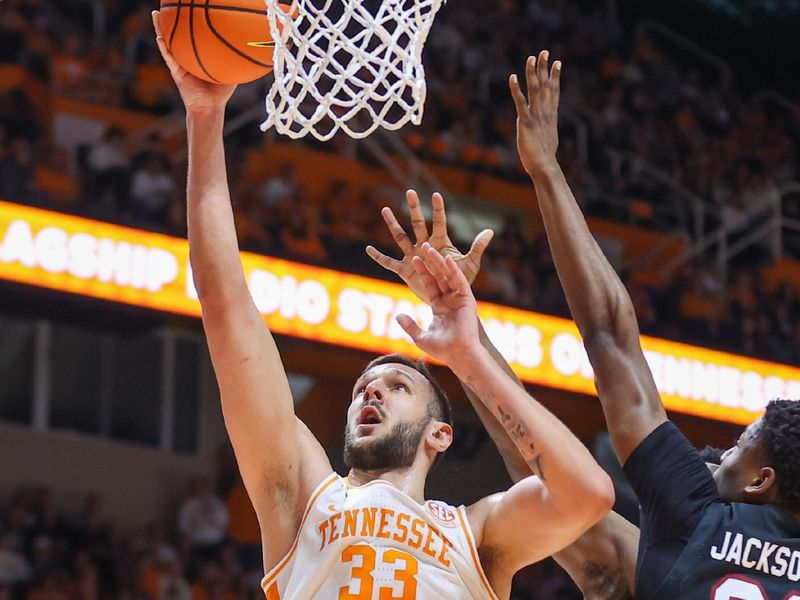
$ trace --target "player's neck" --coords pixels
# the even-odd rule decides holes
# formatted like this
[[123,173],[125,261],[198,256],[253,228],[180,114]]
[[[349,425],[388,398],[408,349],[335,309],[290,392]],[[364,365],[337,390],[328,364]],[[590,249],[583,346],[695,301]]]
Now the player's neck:
[[388,482],[421,504],[425,501],[424,492],[427,471],[415,465],[408,468],[383,471],[366,471],[352,468],[347,477],[350,484],[357,487],[362,486],[376,480],[380,480]]

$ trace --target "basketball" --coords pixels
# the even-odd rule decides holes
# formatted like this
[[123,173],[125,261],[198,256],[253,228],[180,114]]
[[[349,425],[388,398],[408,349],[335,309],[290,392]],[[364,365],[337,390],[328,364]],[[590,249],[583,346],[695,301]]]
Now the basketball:
[[161,30],[168,47],[178,63],[193,75],[209,82],[227,84],[242,84],[259,79],[272,71],[273,49],[274,45],[270,36],[266,5],[264,0],[215,0],[212,5],[209,1],[195,0],[162,0],[160,11]]

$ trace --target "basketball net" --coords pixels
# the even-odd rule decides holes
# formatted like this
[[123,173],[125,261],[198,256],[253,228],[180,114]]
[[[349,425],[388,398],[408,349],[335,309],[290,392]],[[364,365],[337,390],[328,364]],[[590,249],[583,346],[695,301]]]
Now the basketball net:
[[380,127],[395,131],[410,121],[418,126],[421,122],[426,94],[426,83],[421,53],[434,19],[445,0],[293,0],[291,9],[281,8],[277,0],[266,0],[270,32],[275,44],[273,57],[275,81],[266,97],[267,119],[261,126],[262,131],[274,126],[278,133],[298,139],[310,134],[322,141],[328,141],[340,130],[357,139],[366,137]]

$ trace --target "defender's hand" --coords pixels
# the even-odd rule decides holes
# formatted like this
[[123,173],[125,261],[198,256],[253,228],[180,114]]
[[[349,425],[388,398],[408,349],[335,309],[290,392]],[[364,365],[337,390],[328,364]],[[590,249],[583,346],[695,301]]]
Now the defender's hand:
[[167,47],[166,42],[162,34],[159,18],[159,11],[151,11],[152,18],[159,50],[177,86],[187,111],[193,110],[216,109],[224,107],[236,89],[237,85],[215,84],[202,80],[192,75],[185,69],[179,65]]
[[561,61],[556,61],[553,65],[552,70],[548,70],[549,51],[541,51],[538,57],[530,57],[526,63],[527,101],[520,87],[517,75],[511,75],[509,82],[511,92],[517,111],[517,142],[519,154],[526,172],[532,177],[555,164],[558,145],[558,111],[560,91]]
[[436,192],[432,198],[433,218],[432,232],[428,234],[428,229],[417,192],[413,190],[407,190],[406,197],[416,242],[412,243],[390,208],[383,208],[381,213],[393,238],[403,253],[403,259],[397,260],[385,255],[372,246],[367,246],[367,254],[382,267],[397,274],[421,300],[430,303],[425,287],[413,264],[414,257],[422,257],[422,244],[427,243],[443,257],[451,257],[470,285],[474,281],[480,269],[482,257],[494,234],[491,230],[484,230],[477,235],[468,253],[464,255],[454,246],[448,235],[444,202],[442,195]]
[[433,321],[427,330],[422,330],[409,315],[398,315],[397,321],[419,348],[428,354],[442,361],[455,370],[482,349],[479,337],[479,332],[476,301],[466,278],[451,256],[444,257],[429,244],[424,242],[418,256],[413,257],[412,264],[424,288],[434,314]]

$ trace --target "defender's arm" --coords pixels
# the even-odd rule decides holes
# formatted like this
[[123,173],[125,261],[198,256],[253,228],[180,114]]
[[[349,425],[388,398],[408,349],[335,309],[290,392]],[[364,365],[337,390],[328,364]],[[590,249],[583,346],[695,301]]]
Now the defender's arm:
[[548,54],[545,50],[538,59],[531,57],[527,64],[528,101],[523,95],[516,76],[512,76],[510,84],[518,115],[518,147],[523,164],[534,183],[555,265],[574,319],[584,339],[584,343],[595,372],[599,396],[616,452],[621,462],[625,462],[632,452],[650,433],[668,419],[640,345],[638,325],[630,298],[624,286],[593,237],[556,159],[556,150],[558,145],[557,118],[561,64],[557,61],[548,73]]
[[265,544],[265,566],[270,569],[289,548],[295,535],[307,496],[331,470],[324,451],[305,427],[295,416],[289,386],[276,345],[250,295],[241,264],[227,181],[222,133],[225,106],[235,87],[208,84],[190,75],[175,62],[160,35],[157,12],[153,15],[160,49],[180,91],[186,107],[189,154],[189,169],[187,193],[189,242],[194,281],[202,307],[203,323],[220,391],[225,422],[247,490],[253,502],[263,533],[269,531],[270,544]]
[[617,513],[611,512],[574,542],[553,556],[554,560],[565,570],[584,595],[585,600],[633,600],[639,539],[639,529]]

